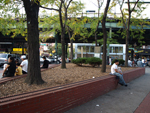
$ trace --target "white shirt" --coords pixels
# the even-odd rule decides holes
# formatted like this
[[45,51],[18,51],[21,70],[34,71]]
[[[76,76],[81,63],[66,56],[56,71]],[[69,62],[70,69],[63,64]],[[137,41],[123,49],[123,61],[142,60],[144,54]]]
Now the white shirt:
[[132,67],[132,61],[130,60],[128,60],[128,66]]
[[142,63],[145,63],[145,59],[142,59]]
[[22,60],[21,67],[22,65],[22,70],[26,72],[28,71],[28,60],[24,60],[23,62]]
[[111,58],[109,58],[109,65],[111,65]]
[[8,64],[6,64],[3,65],[3,69],[4,71],[7,65]]
[[111,67],[111,72],[112,74],[116,73],[115,69],[118,69],[118,66],[114,63]]

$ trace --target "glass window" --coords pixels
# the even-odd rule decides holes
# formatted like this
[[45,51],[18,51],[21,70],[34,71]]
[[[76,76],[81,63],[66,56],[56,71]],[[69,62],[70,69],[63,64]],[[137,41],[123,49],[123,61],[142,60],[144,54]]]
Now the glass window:
[[89,46],[86,46],[86,52],[89,52]]
[[119,51],[117,52],[122,53],[123,53],[123,47],[119,47]]
[[123,55],[118,55],[119,60],[120,59],[123,59]]
[[77,58],[81,58],[81,54],[77,54]]
[[101,51],[103,54],[103,47],[101,47]]
[[115,48],[115,52],[113,53],[118,53],[118,47],[113,47]]
[[112,48],[111,46],[109,52],[112,53],[113,53]]
[[86,58],[90,57],[94,57],[94,54],[83,54],[83,57],[87,57]]
[[90,48],[90,52],[94,52],[94,46],[91,46]]
[[81,52],[81,46],[78,46],[77,48],[77,52]]
[[5,54],[0,54],[0,58],[6,58],[7,55]]
[[83,46],[83,52],[86,52],[86,46]]
[[112,47],[112,53],[115,53],[115,47]]

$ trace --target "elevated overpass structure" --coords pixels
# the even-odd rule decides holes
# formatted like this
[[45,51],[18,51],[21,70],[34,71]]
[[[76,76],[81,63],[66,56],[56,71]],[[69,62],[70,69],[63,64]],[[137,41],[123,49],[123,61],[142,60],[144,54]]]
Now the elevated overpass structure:
[[[11,37],[11,36],[13,33],[9,35],[5,35],[5,37],[1,32],[0,34],[0,51],[6,49],[7,47],[7,51],[11,51],[14,47],[17,48],[26,48],[26,42],[27,42],[25,38],[21,34],[16,37],[12,38]],[[125,39],[123,39],[121,34],[116,32],[120,29],[121,29],[121,32],[124,28],[123,26],[118,24],[118,20],[117,20],[110,22],[106,22],[106,29],[109,33],[110,29],[112,33],[113,32],[119,36],[115,36],[111,38],[116,39],[121,44],[125,44]],[[45,29],[48,27],[46,27],[41,24],[39,27],[41,32],[40,33],[40,39],[42,42],[49,43],[61,43],[61,37],[60,33],[56,32],[50,33],[47,39],[43,41],[42,40],[44,33],[42,30],[44,27]],[[79,35],[75,37],[74,43],[92,43],[96,40],[95,39],[94,35],[89,37],[82,38],[82,41],[80,35]],[[143,35],[144,37],[143,41],[145,41],[145,45],[150,45],[150,25],[145,25],[147,26],[142,28],[146,31],[145,32]],[[131,37],[129,39],[129,44],[132,44],[132,46],[135,42],[138,46],[139,45],[138,40],[138,38],[134,39],[135,38]],[[87,23],[82,26],[87,29],[90,33],[91,28],[91,24],[89,23]],[[68,34],[65,34],[65,43],[70,43],[69,37]],[[98,32],[102,32],[102,27],[101,23],[99,23],[98,30]],[[132,29],[140,29],[140,27],[131,26]],[[102,39],[103,38],[102,36],[98,36],[98,39]],[[52,29],[53,27],[53,25],[49,27]],[[150,21],[150,19],[149,19],[145,21]],[[109,18],[112,19],[114,18]],[[15,27],[14,28],[15,30]]]

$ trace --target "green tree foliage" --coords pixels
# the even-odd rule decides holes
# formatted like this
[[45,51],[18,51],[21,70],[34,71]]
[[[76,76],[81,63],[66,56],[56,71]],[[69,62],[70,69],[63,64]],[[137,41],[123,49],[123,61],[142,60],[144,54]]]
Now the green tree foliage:
[[[46,8],[46,7],[41,5],[40,7],[45,8],[43,9],[54,10],[58,12],[54,17],[55,18],[51,19],[49,18],[52,18],[48,16],[46,19],[51,23],[54,23],[52,25],[55,29],[52,30],[55,31],[56,31],[60,33],[61,35],[62,52],[62,66],[60,67],[65,68],[66,68],[65,59],[65,34],[67,31],[68,26],[67,24],[68,20],[68,16],[74,15],[75,15],[75,13],[81,10],[83,5],[81,2],[82,1],[76,1],[70,0],[64,1],[66,0],[62,0],[58,1],[50,2],[50,4],[56,6],[56,9],[52,8]],[[59,19],[56,18],[60,17],[59,18]],[[52,20],[54,21],[52,22],[51,20]],[[45,22],[44,20],[43,22]],[[51,32],[50,30],[49,32]],[[69,14],[70,12],[70,15]]]
[[[39,54],[39,31],[38,21],[39,7],[40,1],[38,0],[1,0],[0,3],[0,18],[1,16],[0,23],[1,21],[0,32],[1,32],[5,35],[9,35],[12,33],[13,33],[12,37],[14,37],[21,34],[22,36],[27,37],[28,47],[28,74],[26,78],[25,82],[29,84],[43,84],[44,82],[41,77],[40,67]],[[25,11],[25,15],[23,15],[19,10],[23,8]]]
[[[140,33],[144,32],[143,31],[141,28],[141,30],[135,29],[137,30],[131,30],[131,23],[134,23],[134,21],[132,22],[131,18],[138,18],[133,16],[135,12],[136,13],[138,13],[134,15],[139,16],[141,15],[141,12],[143,9],[141,5],[141,3],[139,3],[139,0],[135,0],[134,3],[132,0],[132,4],[130,0],[127,1],[127,5],[128,7],[127,9],[123,8],[124,2],[125,2],[124,0],[114,0],[114,2],[116,1],[116,4],[119,4],[120,8],[120,11],[122,15],[120,19],[120,22],[118,22],[122,24],[124,28],[122,33],[121,34],[126,37],[126,55],[125,62],[125,66],[128,66],[128,47],[130,35],[132,35],[133,35],[134,38],[134,35],[133,31]],[[142,34],[140,38],[144,38],[142,36]],[[130,31],[132,31],[132,33],[130,34]]]

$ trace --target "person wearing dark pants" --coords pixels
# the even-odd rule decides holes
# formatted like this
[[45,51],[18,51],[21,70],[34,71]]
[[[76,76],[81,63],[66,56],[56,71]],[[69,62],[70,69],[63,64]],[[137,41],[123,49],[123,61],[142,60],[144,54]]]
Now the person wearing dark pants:
[[21,56],[22,62],[20,65],[22,68],[22,72],[23,74],[27,74],[28,68],[28,60],[27,60],[25,55],[23,55]]
[[123,73],[121,72],[119,72],[118,68],[119,62],[116,58],[115,62],[111,67],[111,74],[117,76],[119,79],[119,83],[120,85],[128,87],[127,86],[127,85],[124,80],[123,75]]
[[7,63],[5,70],[4,68],[3,75],[2,74],[3,78],[6,77],[13,77],[15,73],[16,68],[16,64],[13,57],[9,57],[8,61],[8,65]]
[[40,68],[48,68],[49,64],[49,61],[45,59],[47,58],[44,56],[42,57],[44,61],[42,67]]

